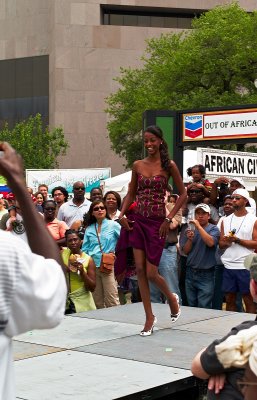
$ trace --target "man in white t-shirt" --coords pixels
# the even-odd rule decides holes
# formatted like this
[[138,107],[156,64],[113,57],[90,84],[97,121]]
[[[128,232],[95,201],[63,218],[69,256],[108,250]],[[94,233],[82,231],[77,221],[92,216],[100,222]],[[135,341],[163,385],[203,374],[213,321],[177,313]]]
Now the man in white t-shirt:
[[234,191],[231,197],[233,202],[234,212],[223,220],[221,224],[221,234],[219,243],[219,247],[225,251],[221,256],[222,263],[224,264],[223,282],[222,289],[225,294],[226,300],[226,309],[229,311],[236,311],[236,296],[237,292],[241,293],[245,304],[246,312],[252,313],[256,313],[256,308],[249,290],[250,280],[250,273],[244,268],[244,261],[246,257],[257,249],[257,220],[255,216],[247,211],[246,207],[248,206],[250,197],[247,190],[239,188]]
[[66,281],[61,266],[60,252],[55,242],[42,222],[42,218],[38,214],[25,185],[21,160],[13,148],[6,143],[0,143],[0,174],[6,177],[9,185],[13,190],[20,205],[29,245],[20,239],[13,236],[8,232],[0,231],[0,400],[15,400],[13,363],[12,358],[12,337],[29,330],[50,328],[59,324],[63,318],[67,291]]

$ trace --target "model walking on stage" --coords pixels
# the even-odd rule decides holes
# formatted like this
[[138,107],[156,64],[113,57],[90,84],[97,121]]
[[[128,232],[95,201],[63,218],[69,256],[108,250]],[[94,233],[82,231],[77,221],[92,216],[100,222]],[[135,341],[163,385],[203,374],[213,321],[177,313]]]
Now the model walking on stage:
[[[171,321],[174,322],[180,317],[180,308],[177,294],[171,293],[164,279],[158,272],[158,267],[171,221],[186,199],[186,191],[181,176],[175,163],[169,159],[168,148],[160,128],[156,126],[149,126],[144,132],[144,145],[149,155],[142,160],[135,161],[132,170],[132,176],[127,196],[125,198],[119,218],[120,223],[127,229],[130,230],[130,242],[133,248],[139,286],[146,317],[144,328],[140,333],[141,336],[148,336],[152,334],[154,326],[158,320],[153,314],[152,310],[148,280],[154,283],[167,298],[171,313]],[[166,217],[164,200],[169,177],[173,178],[179,192],[180,196],[170,214]],[[133,222],[125,218],[125,213],[129,206],[136,198],[138,211],[136,214]]]

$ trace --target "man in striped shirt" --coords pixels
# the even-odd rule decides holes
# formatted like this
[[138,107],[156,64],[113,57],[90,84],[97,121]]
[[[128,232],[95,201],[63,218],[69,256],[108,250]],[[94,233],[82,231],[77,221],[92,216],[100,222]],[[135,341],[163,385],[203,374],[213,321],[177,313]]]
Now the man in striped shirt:
[[7,232],[0,230],[0,398],[6,400],[14,400],[15,396],[12,357],[12,337],[29,330],[50,328],[59,324],[63,319],[67,289],[63,271],[61,267],[61,261],[58,247],[46,228],[33,203],[25,184],[21,159],[10,145],[6,143],[0,143],[0,174],[6,178],[20,205],[27,234],[29,245]]

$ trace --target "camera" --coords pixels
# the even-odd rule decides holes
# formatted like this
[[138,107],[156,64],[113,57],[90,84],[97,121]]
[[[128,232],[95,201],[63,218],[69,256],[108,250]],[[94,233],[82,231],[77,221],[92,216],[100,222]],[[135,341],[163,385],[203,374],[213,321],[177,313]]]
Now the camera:
[[226,183],[222,182],[220,185],[220,189],[223,190],[227,189],[228,187],[228,183]]

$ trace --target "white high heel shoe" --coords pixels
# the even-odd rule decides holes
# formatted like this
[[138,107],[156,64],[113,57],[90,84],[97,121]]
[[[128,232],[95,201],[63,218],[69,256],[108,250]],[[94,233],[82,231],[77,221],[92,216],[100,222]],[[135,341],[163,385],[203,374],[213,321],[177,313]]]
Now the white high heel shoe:
[[146,331],[142,330],[140,333],[140,336],[148,336],[152,335],[153,331],[153,329],[156,323],[157,323],[157,319],[154,315],[154,320],[151,328],[149,329],[151,330]]
[[177,321],[181,314],[181,310],[179,302],[179,298],[177,294],[175,293],[172,294],[175,296],[179,309],[177,314],[172,314],[170,315],[171,319],[171,322],[174,323]]

